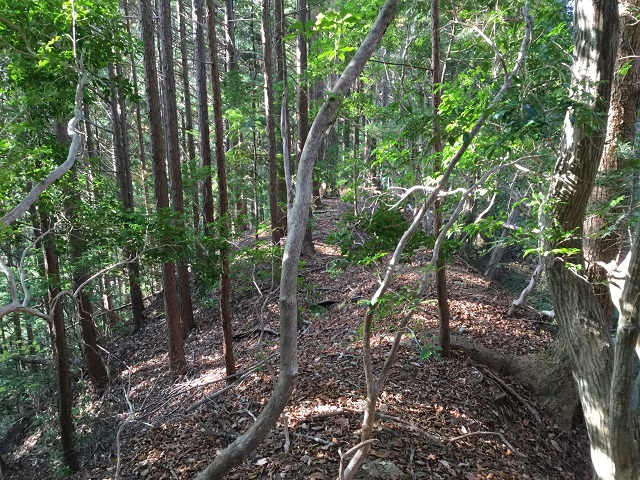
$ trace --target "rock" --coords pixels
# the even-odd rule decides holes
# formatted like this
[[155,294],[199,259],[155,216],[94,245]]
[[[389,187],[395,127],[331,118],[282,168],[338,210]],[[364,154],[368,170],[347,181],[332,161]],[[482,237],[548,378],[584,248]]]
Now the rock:
[[357,478],[371,480],[401,480],[409,477],[392,462],[384,460],[374,460],[372,461],[365,461],[361,468],[361,471]]

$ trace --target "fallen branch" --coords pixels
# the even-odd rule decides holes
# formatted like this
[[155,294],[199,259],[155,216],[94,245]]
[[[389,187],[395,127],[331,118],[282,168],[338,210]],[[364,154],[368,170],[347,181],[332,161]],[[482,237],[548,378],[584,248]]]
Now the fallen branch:
[[522,291],[517,299],[513,301],[507,312],[507,317],[513,316],[517,308],[525,304],[528,298],[534,289],[541,274],[543,269],[543,264],[542,259],[532,275],[529,283]]
[[524,406],[529,413],[537,424],[541,424],[542,422],[541,418],[538,412],[521,396],[512,388],[508,386],[505,382],[491,372],[485,369],[485,373],[493,380],[497,383],[508,393]]
[[389,421],[395,423],[403,428],[404,428],[419,434],[429,443],[436,446],[443,447],[444,443],[436,436],[422,429],[399,418],[383,414],[376,412],[376,417],[382,420]]
[[453,443],[457,441],[471,436],[488,435],[498,436],[509,450],[514,453],[514,454],[523,458],[527,458],[527,455],[524,454],[515,449],[506,439],[503,434],[498,432],[484,431],[475,431],[477,432],[472,432],[449,439],[447,443]]

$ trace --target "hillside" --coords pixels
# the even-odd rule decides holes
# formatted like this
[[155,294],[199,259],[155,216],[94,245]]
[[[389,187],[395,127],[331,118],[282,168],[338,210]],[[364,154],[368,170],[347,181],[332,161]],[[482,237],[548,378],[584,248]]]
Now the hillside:
[[[75,480],[114,479],[120,457],[121,479],[189,479],[251,423],[268,397],[277,372],[277,290],[262,279],[252,291],[245,291],[237,292],[233,303],[236,360],[240,374],[230,386],[225,386],[218,312],[201,298],[197,313],[197,326],[185,343],[188,373],[177,381],[172,381],[167,370],[165,326],[160,295],[148,306],[145,328],[133,335],[115,337],[106,348],[112,380],[107,393],[83,402],[78,430],[85,433],[82,446],[83,471],[71,477]],[[587,437],[579,420],[572,430],[561,430],[524,389],[456,352],[443,362],[431,357],[423,361],[420,354],[437,325],[435,295],[430,291],[416,314],[380,401],[376,439],[363,478],[451,479],[589,479],[590,475]],[[287,409],[289,452],[284,451],[286,436],[282,423],[244,464],[228,477],[239,479],[336,479],[340,455],[357,443],[365,392],[361,360],[359,327],[378,280],[374,267],[352,266],[342,272],[328,268],[341,252],[324,241],[347,205],[331,198],[315,216],[316,255],[304,259],[300,283],[299,382]],[[466,339],[514,356],[535,353],[549,344],[551,337],[532,310],[523,312],[514,320],[503,317],[513,297],[507,290],[486,280],[460,259],[450,266],[449,281],[453,331]],[[41,465],[50,461],[32,448],[37,436],[52,426],[32,427],[19,448],[7,457],[12,468],[4,479],[37,479],[52,478]],[[379,366],[389,347],[395,319],[392,315],[377,323],[374,341]],[[419,254],[412,264],[405,265],[394,288],[413,286],[420,277]],[[543,421],[538,425],[522,401],[539,412]],[[245,272],[258,280],[254,269]]]

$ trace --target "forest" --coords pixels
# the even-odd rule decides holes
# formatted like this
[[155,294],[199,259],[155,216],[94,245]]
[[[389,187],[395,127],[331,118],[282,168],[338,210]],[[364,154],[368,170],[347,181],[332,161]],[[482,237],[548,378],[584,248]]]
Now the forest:
[[0,480],[255,479],[559,479],[638,480],[640,476],[640,165],[636,129],[640,90],[640,9],[639,0],[431,0],[427,2],[340,0],[0,0]]

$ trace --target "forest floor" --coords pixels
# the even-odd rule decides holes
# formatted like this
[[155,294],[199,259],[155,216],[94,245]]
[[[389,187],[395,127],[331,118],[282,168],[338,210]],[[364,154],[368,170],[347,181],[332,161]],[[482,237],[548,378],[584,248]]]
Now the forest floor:
[[[250,425],[268,399],[277,374],[278,291],[261,279],[251,293],[244,278],[244,293],[237,291],[232,305],[235,334],[234,351],[240,378],[227,389],[221,349],[221,332],[217,309],[199,306],[196,313],[197,327],[184,342],[189,371],[182,379],[172,381],[167,366],[166,329],[160,296],[147,309],[148,319],[142,331],[114,339],[106,346],[112,382],[104,396],[86,396],[79,407],[77,427],[83,438],[81,446],[83,470],[70,478],[77,480],[115,479],[119,459],[121,479],[191,479],[209,463],[219,451]],[[500,385],[493,373],[458,352],[441,361],[433,357],[422,359],[420,354],[433,340],[428,336],[438,328],[435,293],[431,290],[418,309],[381,396],[375,434],[378,440],[365,463],[361,479],[591,479],[587,436],[579,420],[573,430],[561,430],[525,390],[504,377],[512,392]],[[358,443],[365,393],[360,330],[367,304],[380,280],[375,267],[352,266],[341,272],[329,268],[341,252],[324,241],[348,206],[336,199],[327,199],[315,216],[315,255],[305,258],[300,274],[299,380],[287,409],[289,449],[285,454],[286,431],[281,421],[254,453],[227,477],[234,479],[294,479],[327,480],[337,478],[340,454]],[[473,342],[513,356],[537,353],[551,342],[551,336],[532,309],[524,309],[513,318],[504,317],[514,294],[489,281],[460,259],[450,266],[448,279],[453,331]],[[8,459],[14,466],[3,479],[49,479],[49,458],[31,448],[45,426],[39,426]],[[399,313],[391,313],[376,324],[374,339],[375,367],[380,367],[390,346]],[[404,267],[393,287],[397,293],[417,283],[424,254]],[[538,424],[513,391],[541,414],[542,422]],[[250,267],[245,275],[259,277]],[[56,430],[54,423],[45,429]]]

